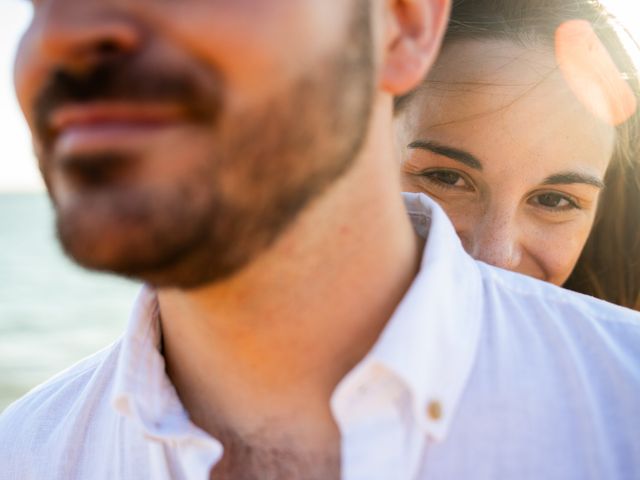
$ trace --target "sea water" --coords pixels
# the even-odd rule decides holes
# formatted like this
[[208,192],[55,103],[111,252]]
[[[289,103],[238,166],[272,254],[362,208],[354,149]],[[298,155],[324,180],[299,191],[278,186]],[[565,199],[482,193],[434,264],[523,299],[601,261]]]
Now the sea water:
[[0,194],[0,412],[11,402],[54,374],[117,339],[125,326],[133,300],[140,289],[138,284],[114,276],[89,272],[78,267],[65,257],[57,243],[53,225],[53,212],[45,194]]

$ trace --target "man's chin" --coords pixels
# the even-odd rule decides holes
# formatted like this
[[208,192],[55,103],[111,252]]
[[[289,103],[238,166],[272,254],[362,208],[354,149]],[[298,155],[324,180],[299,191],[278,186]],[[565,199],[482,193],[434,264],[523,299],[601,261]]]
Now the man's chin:
[[[190,289],[195,288],[230,277],[245,265],[250,257],[231,251],[223,245],[216,245],[211,239],[206,228],[196,228],[197,223],[189,225],[186,215],[181,217],[181,221],[171,222],[168,216],[154,222],[162,217],[162,213],[128,217],[121,211],[111,212],[103,210],[97,212],[90,209],[72,209],[58,212],[57,223],[57,234],[64,251],[71,259],[84,268],[119,275],[157,287]],[[219,254],[226,249],[227,255]]]
[[56,224],[58,238],[66,254],[79,265],[92,270],[109,272],[148,282],[152,276],[149,272],[162,271],[179,262],[179,258],[195,243],[199,233],[187,227],[187,220],[184,216],[181,222],[174,224],[161,207],[161,202],[154,202],[142,195],[129,192],[104,192],[99,193],[70,196],[63,201],[56,201]]
[[58,237],[64,250],[69,257],[82,267],[93,270],[113,273],[141,280],[147,281],[145,272],[157,269],[160,263],[170,263],[165,260],[160,262],[161,255],[151,242],[141,249],[143,238],[136,238],[131,230],[124,231],[108,226],[91,225],[87,226],[59,220],[58,225]]
[[128,242],[111,235],[110,239],[84,239],[80,241],[66,239],[63,235],[59,233],[61,243],[65,252],[75,263],[89,270],[110,273],[146,283],[155,287],[194,288],[210,282],[211,278],[203,273],[203,264],[192,259],[194,253],[169,252],[149,249],[141,250],[134,246],[129,246]]

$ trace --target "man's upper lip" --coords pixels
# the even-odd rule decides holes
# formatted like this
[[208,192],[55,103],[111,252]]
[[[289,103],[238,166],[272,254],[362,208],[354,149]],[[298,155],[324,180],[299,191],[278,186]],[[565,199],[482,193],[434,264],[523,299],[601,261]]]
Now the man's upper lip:
[[68,104],[54,110],[49,118],[49,128],[55,135],[70,127],[106,124],[140,124],[144,125],[163,124],[178,121],[182,115],[182,109],[174,105],[158,103],[112,102],[102,102],[98,103]]

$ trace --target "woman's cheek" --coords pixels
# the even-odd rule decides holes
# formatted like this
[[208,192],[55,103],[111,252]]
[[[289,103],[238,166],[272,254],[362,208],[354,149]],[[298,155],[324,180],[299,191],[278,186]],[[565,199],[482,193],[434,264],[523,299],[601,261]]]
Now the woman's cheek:
[[557,225],[547,228],[531,248],[536,250],[534,255],[541,264],[541,268],[546,272],[547,281],[557,285],[562,285],[570,275],[576,264],[588,237],[590,226],[587,222],[570,222],[565,225]]
[[474,230],[482,220],[482,212],[478,205],[474,207],[469,205],[466,206],[458,204],[458,205],[445,202],[441,202],[441,206],[451,221],[459,238],[466,252],[473,256],[474,248]]

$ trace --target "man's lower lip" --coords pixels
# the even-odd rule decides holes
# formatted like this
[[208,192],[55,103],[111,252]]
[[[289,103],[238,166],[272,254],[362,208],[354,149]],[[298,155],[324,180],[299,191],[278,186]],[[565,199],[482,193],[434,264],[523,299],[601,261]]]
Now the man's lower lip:
[[176,124],[173,123],[115,123],[75,126],[67,128],[58,135],[54,144],[54,149],[56,156],[64,156],[95,153],[108,150],[133,148],[149,141],[153,141],[155,137]]

